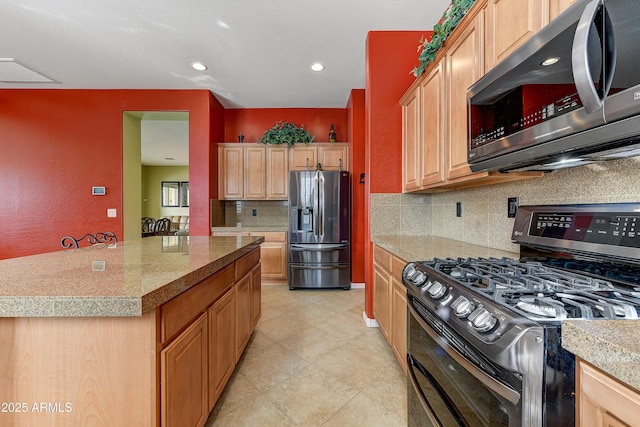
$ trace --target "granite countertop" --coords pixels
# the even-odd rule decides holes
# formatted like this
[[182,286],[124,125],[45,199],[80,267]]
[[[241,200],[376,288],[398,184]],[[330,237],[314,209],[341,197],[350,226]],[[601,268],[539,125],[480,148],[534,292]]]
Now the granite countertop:
[[434,258],[461,257],[506,257],[518,259],[520,254],[516,253],[500,250],[435,236],[386,235],[372,236],[372,241],[377,245],[404,260],[408,262],[412,261],[427,260]]
[[247,226],[233,227],[229,226],[211,227],[212,232],[218,231],[219,232],[288,232],[288,228],[287,224],[282,226]]
[[115,243],[109,246],[102,245],[72,250],[63,250],[44,254],[0,260],[0,317],[68,317],[141,316],[183,292],[250,251],[265,240],[261,237],[160,236]]
[[562,323],[562,346],[567,350],[637,390],[640,390],[640,322],[635,320],[567,320]]

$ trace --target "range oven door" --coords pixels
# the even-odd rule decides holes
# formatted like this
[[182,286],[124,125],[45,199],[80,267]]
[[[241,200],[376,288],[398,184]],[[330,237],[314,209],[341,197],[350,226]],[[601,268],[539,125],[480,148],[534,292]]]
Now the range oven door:
[[[498,367],[487,366],[486,360],[484,370],[471,361],[470,357],[478,357],[478,353],[470,353],[466,356],[454,347],[464,348],[461,337],[444,324],[437,326],[430,326],[431,322],[417,312],[428,310],[408,294],[408,368],[410,381],[408,381],[408,407],[409,425],[425,426],[489,426],[493,427],[535,425],[523,422],[521,414],[521,390],[503,382],[499,377],[510,376],[508,372],[497,372]],[[518,379],[513,377],[511,382],[518,384]]]

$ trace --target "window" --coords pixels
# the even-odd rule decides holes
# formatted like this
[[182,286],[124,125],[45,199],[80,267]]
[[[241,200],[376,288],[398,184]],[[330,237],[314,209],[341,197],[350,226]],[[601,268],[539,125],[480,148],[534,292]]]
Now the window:
[[180,207],[179,189],[180,191],[180,182],[174,181],[162,181],[162,207]]
[[181,182],[180,185],[180,203],[181,207],[188,207],[189,205],[189,182]]

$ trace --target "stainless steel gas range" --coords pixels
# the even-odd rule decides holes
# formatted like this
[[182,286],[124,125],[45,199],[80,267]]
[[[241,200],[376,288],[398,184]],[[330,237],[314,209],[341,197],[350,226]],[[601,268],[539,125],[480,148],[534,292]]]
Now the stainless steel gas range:
[[640,204],[607,204],[601,205],[526,206],[518,208],[512,236],[521,246],[520,259],[468,258],[435,259],[407,264],[403,271],[403,281],[407,288],[408,319],[409,426],[574,426],[575,363],[573,355],[561,348],[561,323],[567,319],[637,319],[640,312]]

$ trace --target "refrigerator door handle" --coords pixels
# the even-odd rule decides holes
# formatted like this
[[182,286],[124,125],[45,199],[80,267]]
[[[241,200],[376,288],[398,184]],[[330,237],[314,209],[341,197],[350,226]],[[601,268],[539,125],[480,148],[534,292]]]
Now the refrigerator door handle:
[[313,210],[313,233],[316,237],[318,236],[319,218],[319,211],[320,209],[318,197],[318,191],[319,185],[318,174],[316,173],[313,178],[313,184],[312,182],[313,188],[312,198]]
[[313,265],[307,264],[301,265],[292,264],[289,266],[293,269],[302,270],[341,270],[348,269],[350,266],[347,264],[325,265]]
[[324,178],[322,172],[318,172],[318,191],[319,205],[318,232],[319,237],[323,240],[324,238],[324,221],[325,199],[325,193],[324,189],[325,185]]
[[345,248],[348,248],[349,244],[337,244],[331,245],[323,244],[322,246],[306,245],[300,245],[290,244],[289,246],[290,250],[295,251],[299,251],[322,252],[326,252],[333,251]]

